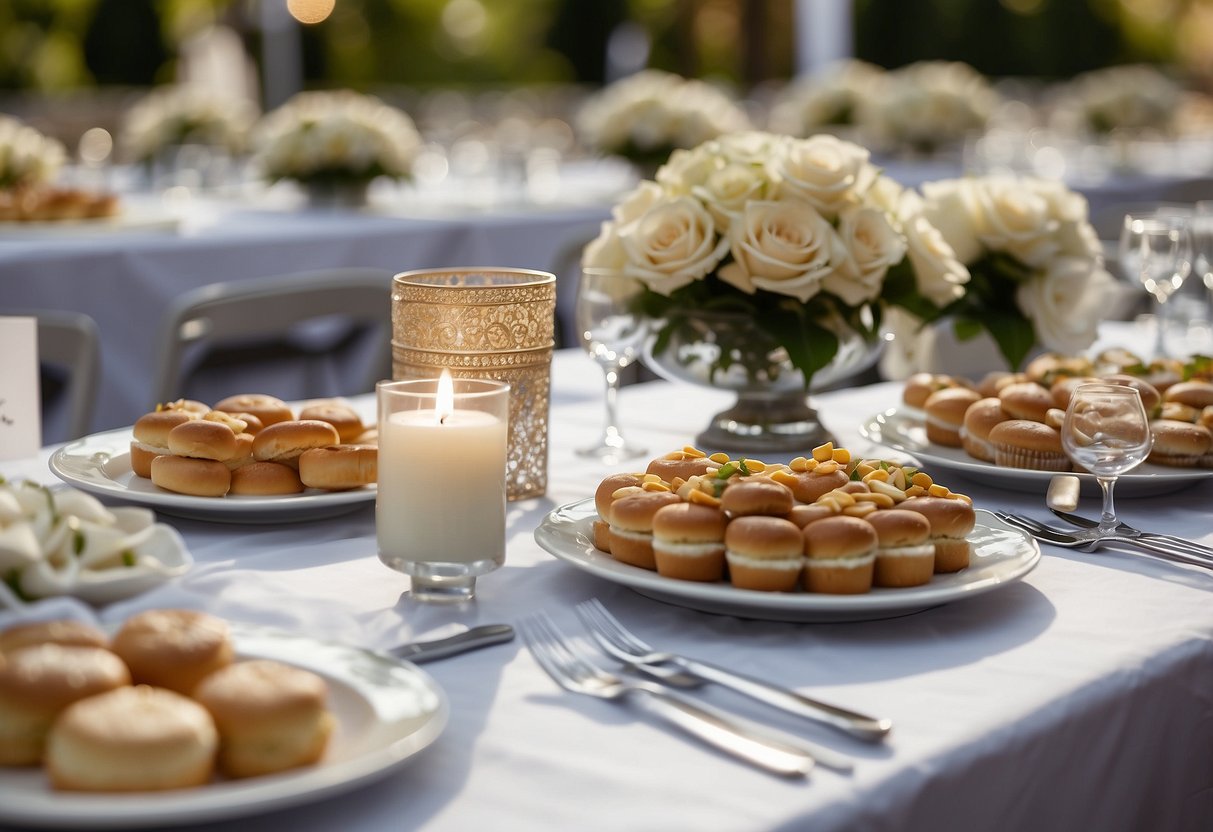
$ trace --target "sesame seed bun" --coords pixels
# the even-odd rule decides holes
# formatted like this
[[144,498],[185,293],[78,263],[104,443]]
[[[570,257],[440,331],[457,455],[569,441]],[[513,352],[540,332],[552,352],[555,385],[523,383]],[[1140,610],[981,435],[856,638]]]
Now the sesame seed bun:
[[789,487],[770,479],[743,479],[727,485],[721,496],[721,508],[731,516],[760,515],[783,516],[790,512],[794,503],[793,492]]

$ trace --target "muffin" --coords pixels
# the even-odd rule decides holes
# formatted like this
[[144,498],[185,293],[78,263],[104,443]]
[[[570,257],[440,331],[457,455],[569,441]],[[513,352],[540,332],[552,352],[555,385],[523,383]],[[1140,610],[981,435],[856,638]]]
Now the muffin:
[[1060,378],[1051,385],[1049,391],[1054,407],[1063,410],[1067,409],[1073,390],[1083,384],[1100,382],[1100,378],[1089,376],[1065,376]]
[[898,508],[919,513],[927,519],[931,528],[929,540],[933,544],[935,553],[934,570],[936,574],[956,572],[970,565],[971,545],[966,537],[976,525],[976,518],[973,508],[966,500],[955,497],[918,496],[910,498],[899,504]]
[[1172,420],[1156,419],[1150,425],[1153,436],[1153,445],[1147,460],[1152,463],[1173,467],[1196,467],[1213,446],[1213,433],[1202,425]]
[[673,492],[642,492],[616,500],[611,504],[609,523],[610,553],[619,561],[646,569],[656,570],[656,562],[653,550],[653,519],[658,510],[666,506],[680,503],[681,499]]
[[920,372],[912,375],[905,381],[902,400],[906,406],[920,410],[924,408],[927,400],[932,394],[942,390],[965,385],[961,382],[948,375]]
[[739,588],[766,591],[793,591],[800,577],[803,558],[803,540],[800,529],[793,523],[783,518],[760,516],[740,517],[728,523],[725,534],[726,558],[732,585]]
[[196,610],[147,610],[129,618],[113,638],[112,650],[127,663],[135,683],[167,688],[188,695],[203,677],[231,663],[234,651],[226,621]]
[[652,544],[657,572],[666,577],[686,580],[712,582],[722,580],[725,562],[725,535],[727,519],[719,508],[685,502],[663,506],[653,516],[653,540]]
[[803,577],[805,588],[811,592],[834,594],[863,594],[872,588],[878,534],[868,521],[855,517],[840,515],[811,523],[802,530],[804,560],[803,565]]
[[870,513],[865,519],[876,531],[878,541],[875,557],[873,580],[874,585],[882,587],[906,587],[923,585],[929,582],[934,572],[935,558],[935,547],[930,541],[931,526],[926,517],[920,513],[908,510],[893,508]]
[[1177,383],[1168,388],[1164,396],[1164,401],[1170,403],[1178,403],[1192,408],[1199,412],[1204,408],[1213,405],[1213,383],[1196,380]]
[[1026,382],[1008,385],[999,392],[999,399],[1009,419],[1019,419],[1043,422],[1046,412],[1055,405],[1049,390],[1034,382]]
[[997,425],[1008,418],[1002,408],[1000,399],[993,397],[987,397],[972,403],[965,412],[960,434],[962,446],[969,455],[981,460],[991,462],[995,461],[994,449],[989,440],[990,431]]
[[1132,387],[1138,390],[1144,408],[1148,416],[1153,416],[1158,412],[1162,399],[1162,394],[1154,385],[1142,378],[1127,374],[1109,374],[1100,379],[1105,382],[1119,384]]
[[925,405],[926,416],[925,423],[927,439],[933,443],[950,447],[962,447],[960,432],[968,407],[981,399],[980,395],[975,391],[968,388],[958,387],[938,391],[928,398]]
[[1060,431],[1043,423],[1024,419],[1012,419],[1000,423],[990,431],[989,440],[994,448],[996,464],[1002,467],[1051,471],[1071,471],[1070,461],[1063,451]]

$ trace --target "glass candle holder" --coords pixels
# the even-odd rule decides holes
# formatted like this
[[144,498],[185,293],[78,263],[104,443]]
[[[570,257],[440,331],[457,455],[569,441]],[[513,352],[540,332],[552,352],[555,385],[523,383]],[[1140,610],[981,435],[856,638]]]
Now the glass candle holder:
[[544,495],[546,490],[548,453],[547,431],[550,400],[550,369],[554,335],[556,280],[552,273],[499,267],[406,271],[394,277],[392,297],[393,335],[393,376],[396,380],[433,377],[445,367],[457,378],[498,380],[509,384],[511,392],[506,482],[509,501]]
[[439,378],[386,382],[377,384],[379,452],[379,472],[376,501],[376,526],[379,556],[384,564],[411,577],[413,597],[421,601],[442,600],[464,601],[474,598],[476,578],[502,566],[505,556],[506,467],[510,385],[492,380],[454,379],[447,373]]

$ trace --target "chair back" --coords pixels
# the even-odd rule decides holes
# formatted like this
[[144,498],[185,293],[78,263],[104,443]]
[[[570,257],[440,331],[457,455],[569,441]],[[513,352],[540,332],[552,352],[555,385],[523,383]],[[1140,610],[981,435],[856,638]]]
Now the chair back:
[[[378,380],[391,377],[391,271],[369,268],[345,268],[211,284],[179,296],[163,316],[159,338],[160,349],[151,405],[184,397],[210,398],[249,392],[262,392],[286,398],[309,398],[370,392]],[[227,361],[233,375],[264,359],[284,359],[290,364],[304,369],[301,381],[292,376],[294,387],[287,389],[279,383],[281,372],[268,372],[256,388],[215,390],[211,396],[191,395],[190,379],[206,364]],[[354,352],[354,370],[323,371],[318,368],[331,360],[338,349]],[[362,343],[363,350],[346,349],[353,335]]]

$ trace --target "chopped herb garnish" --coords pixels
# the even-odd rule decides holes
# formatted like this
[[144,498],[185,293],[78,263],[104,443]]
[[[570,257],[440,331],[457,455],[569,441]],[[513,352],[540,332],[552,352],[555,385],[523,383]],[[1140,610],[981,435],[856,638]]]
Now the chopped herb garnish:
[[716,477],[722,480],[727,479],[737,472],[738,468],[737,463],[729,462],[718,469],[716,473]]
[[741,460],[738,464],[738,468],[742,475],[747,476],[753,475],[752,473],[746,464],[745,460]]
[[85,535],[79,530],[77,529],[73,531],[73,552],[77,557],[81,554],[85,547],[86,542]]
[[849,477],[850,481],[859,481],[861,478],[857,468],[852,470]]
[[124,549],[121,553],[122,564],[127,567],[132,567],[136,565],[136,556],[133,550],[129,549]]

